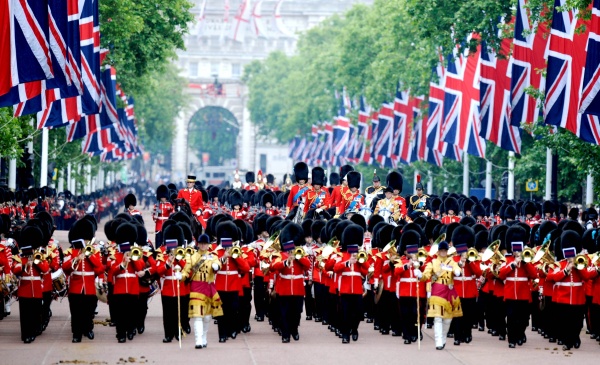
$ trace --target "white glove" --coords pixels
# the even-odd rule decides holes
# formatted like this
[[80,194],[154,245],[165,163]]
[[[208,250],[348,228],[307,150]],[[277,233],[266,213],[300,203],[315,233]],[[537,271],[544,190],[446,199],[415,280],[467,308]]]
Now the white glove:
[[457,269],[455,270],[454,271],[454,275],[457,276],[461,276],[461,270]]
[[212,267],[214,271],[218,271],[219,269],[219,265],[215,263],[214,264],[213,262]]
[[181,266],[179,265],[175,265],[173,268],[173,270],[177,271],[181,271]]
[[200,209],[198,209],[195,214],[197,215],[195,216],[200,216],[202,212]]
[[324,210],[321,208],[319,208],[315,210],[316,213],[320,213]]
[[414,269],[414,275],[419,279],[421,279],[423,275],[423,273],[418,269]]
[[175,275],[174,275],[177,280],[181,280],[182,278],[182,273],[180,272],[176,272]]

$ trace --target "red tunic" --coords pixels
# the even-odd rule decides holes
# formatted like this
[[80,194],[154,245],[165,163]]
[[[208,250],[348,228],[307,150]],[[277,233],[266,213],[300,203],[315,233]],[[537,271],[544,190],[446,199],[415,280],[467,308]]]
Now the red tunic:
[[[184,259],[179,260],[173,260],[173,266],[167,267],[166,260],[160,260],[157,262],[156,269],[157,274],[161,277],[161,295],[168,297],[176,297],[178,292],[177,291],[177,283],[178,281],[175,277],[175,273],[174,266],[179,265],[182,271],[185,266],[186,262]],[[184,285],[181,281],[180,283],[179,293],[181,296],[182,289]]]
[[126,294],[139,295],[139,285],[137,272],[143,270],[145,267],[143,260],[139,259],[135,261],[131,260],[124,269],[121,264],[123,260],[124,253],[117,252],[119,253],[115,253],[115,260],[112,264],[109,275],[112,277],[114,284],[114,294]]
[[455,215],[447,215],[442,218],[442,223],[447,225],[448,224],[455,223],[459,223],[461,218]]
[[300,260],[294,259],[289,267],[287,266],[286,261],[289,255],[283,251],[281,254],[282,255],[281,259],[276,261],[271,265],[271,269],[277,273],[278,278],[275,287],[276,293],[281,296],[305,296],[304,279],[304,272],[310,268],[310,262],[307,257],[302,257]]
[[74,264],[74,260],[80,253],[80,249],[72,249],[70,255],[66,256],[62,266],[63,271],[66,275],[70,275],[69,284],[69,293],[73,294],[96,295],[95,278],[104,274],[104,266],[100,258],[99,254],[93,254],[80,260],[77,264]]
[[247,261],[241,257],[234,259],[231,256],[225,259],[223,257],[225,250],[221,248],[216,252],[223,265],[221,268],[216,274],[216,288],[218,291],[235,292],[239,292],[242,288],[241,274],[249,273],[250,267]]
[[531,298],[530,280],[537,278],[537,273],[535,268],[532,264],[521,262],[520,266],[513,268],[514,257],[507,257],[507,261],[501,265],[499,273],[499,279],[504,280],[504,299],[515,300],[524,300],[531,301],[532,297]]
[[368,271],[368,262],[351,264],[350,263],[351,254],[347,252],[343,252],[341,257],[337,257],[337,261],[334,267],[334,272],[340,276],[339,293],[342,294],[358,294],[362,295],[363,291],[362,281],[362,277],[367,275]]
[[43,297],[42,286],[42,280],[41,276],[46,273],[49,273],[50,268],[48,262],[45,260],[41,260],[38,264],[34,264],[32,259],[31,265],[27,265],[31,258],[27,257],[21,257],[21,263],[15,260],[13,263],[12,272],[16,275],[20,275],[20,283],[17,292],[17,296],[21,298],[35,298],[40,299]]
[[[420,298],[426,298],[426,282],[421,283],[419,278],[415,275],[415,271],[407,257],[403,255],[401,263],[395,266],[394,271],[394,276],[397,280],[396,296],[399,298],[402,297],[410,297],[417,298],[417,292]],[[418,292],[417,289],[417,283],[419,283]]]
[[327,189],[323,187],[317,192],[312,186],[304,193],[305,200],[304,211],[305,214],[310,209],[316,209],[318,208],[327,209],[331,207],[331,198]]
[[576,305],[585,305],[585,295],[583,285],[584,280],[591,278],[592,274],[587,270],[576,270],[574,267],[567,276],[564,271],[567,265],[566,259],[559,262],[559,267],[547,275],[547,279],[554,281],[554,290],[552,300],[557,303]]
[[407,207],[405,198],[399,195],[397,196],[395,196],[394,199],[397,203],[400,210],[400,218],[402,218],[406,217],[407,211]]
[[[477,298],[478,294],[477,285],[476,281],[483,273],[481,269],[479,261],[472,262],[466,261],[465,265],[463,268],[461,276],[457,277],[454,277],[454,287],[458,294],[460,298]],[[460,258],[458,255],[453,257],[455,262],[459,262]]]
[[178,192],[177,199],[185,199],[190,205],[193,215],[199,210],[204,210],[204,204],[202,198],[202,194],[198,189],[193,188],[191,189],[182,189]]
[[155,223],[155,232],[161,232],[163,224],[169,217],[174,210],[173,205],[169,202],[161,202],[155,204],[152,216],[153,220]]

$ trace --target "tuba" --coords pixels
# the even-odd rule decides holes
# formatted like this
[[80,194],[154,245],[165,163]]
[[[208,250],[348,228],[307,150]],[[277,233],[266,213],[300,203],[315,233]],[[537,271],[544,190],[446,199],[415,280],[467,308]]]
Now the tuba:
[[439,243],[446,240],[446,235],[447,234],[443,233],[435,240],[431,247],[428,255],[432,257],[437,254],[438,248]]
[[586,269],[589,265],[589,260],[587,256],[582,254],[580,254],[576,256],[574,260],[574,265],[577,270],[582,270]]
[[467,260],[470,262],[480,261],[481,259],[479,253],[476,248],[469,248],[467,252]]
[[499,249],[501,242],[500,240],[496,240],[489,245],[481,257],[481,260],[485,262],[489,260],[489,262],[490,260],[493,264],[498,265],[505,261],[505,259]]

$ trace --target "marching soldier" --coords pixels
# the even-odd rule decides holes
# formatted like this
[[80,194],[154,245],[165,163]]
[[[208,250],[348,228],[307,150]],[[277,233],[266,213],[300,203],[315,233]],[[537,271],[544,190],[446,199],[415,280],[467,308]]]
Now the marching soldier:
[[189,307],[189,317],[194,319],[195,349],[207,348],[207,336],[210,325],[211,319],[223,315],[222,304],[215,285],[215,275],[220,269],[222,265],[217,256],[209,251],[210,241],[208,236],[204,234],[199,237],[198,244],[198,250],[191,256],[189,261],[185,265],[183,276],[189,281],[191,281],[191,289]]
[[415,219],[420,216],[431,216],[430,205],[430,199],[429,195],[423,194],[424,188],[421,182],[421,175],[417,175],[416,194],[411,196],[409,200],[408,213],[411,219]]
[[266,191],[264,195],[263,195],[261,199],[261,203],[265,210],[264,213],[268,215],[269,216],[278,216],[281,212],[273,206],[275,200],[275,196],[273,192]]
[[246,220],[248,216],[247,211],[243,209],[243,198],[241,192],[235,191],[231,193],[229,200],[232,209],[230,215],[235,219]]
[[160,185],[156,191],[156,198],[158,202],[154,204],[154,207],[152,217],[155,223],[155,243],[158,248],[163,244],[162,234],[162,230],[163,222],[167,220],[174,211],[172,204],[168,200],[168,188],[164,185]]
[[460,222],[460,217],[455,214],[458,212],[458,203],[456,198],[450,196],[445,199],[443,203],[445,215],[442,219],[442,223],[446,225],[453,223],[457,223]]
[[252,191],[257,192],[260,190],[260,186],[255,182],[255,176],[254,172],[250,171],[248,171],[245,176],[247,184],[244,186],[244,190]]
[[273,191],[273,192],[278,191],[280,190],[278,186],[276,185],[275,184],[275,179],[274,175],[270,174],[268,174],[267,173],[266,178],[267,183],[266,183],[264,188]]
[[137,215],[141,215],[141,212],[135,208],[137,204],[137,200],[135,195],[131,193],[126,195],[124,199],[124,203],[126,211],[130,216]]
[[96,276],[104,275],[104,266],[99,255],[93,248],[91,244],[94,238],[94,228],[92,223],[88,220],[78,220],[71,228],[69,232],[69,241],[71,245],[71,249],[67,250],[62,267],[64,273],[70,277],[69,282],[69,292],[68,297],[71,316],[71,327],[73,335],[72,343],[80,343],[84,334],[89,340],[94,340],[94,326],[93,319],[98,300],[95,283]]
[[48,263],[38,249],[43,240],[43,232],[36,226],[26,226],[21,232],[20,239],[21,257],[16,257],[13,263],[12,272],[20,277],[20,281],[17,293],[19,300],[19,305],[21,329],[21,338],[23,342],[27,344],[33,342],[37,336],[41,334],[42,306],[42,275],[49,273],[50,268]]
[[295,252],[296,247],[301,247],[305,244],[304,232],[301,226],[294,223],[289,223],[283,228],[280,235],[280,241],[282,245],[281,257],[274,262],[271,266],[272,270],[278,273],[278,278],[275,288],[277,293],[281,316],[281,328],[282,343],[290,343],[290,335],[295,341],[299,341],[299,334],[298,329],[300,322],[305,291],[304,284],[304,272],[310,269],[310,261],[306,256]]

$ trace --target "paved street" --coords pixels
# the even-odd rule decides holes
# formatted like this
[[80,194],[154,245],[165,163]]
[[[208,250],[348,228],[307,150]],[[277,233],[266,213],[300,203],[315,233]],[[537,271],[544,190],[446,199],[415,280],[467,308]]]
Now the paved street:
[[[594,363],[600,353],[600,345],[582,333],[582,345],[579,350],[564,352],[555,344],[550,344],[538,335],[527,330],[528,342],[521,348],[509,349],[508,344],[481,332],[475,331],[473,343],[454,346],[450,338],[445,351],[435,351],[432,329],[425,329],[421,351],[415,344],[408,346],[403,344],[400,337],[382,336],[373,330],[372,324],[361,323],[359,329],[360,337],[358,341],[345,346],[320,323],[302,321],[300,331],[300,341],[284,344],[266,322],[251,321],[252,331],[224,344],[218,343],[217,328],[214,324],[209,331],[208,349],[194,350],[193,333],[182,341],[182,350],[176,343],[162,344],[163,333],[160,297],[156,296],[150,303],[145,333],[124,344],[117,344],[114,327],[97,324],[95,330],[95,339],[91,341],[84,337],[82,343],[71,344],[70,319],[67,300],[52,303],[53,316],[47,330],[31,344],[23,344],[20,340],[18,303],[13,303],[11,315],[0,322],[0,364],[143,364],[184,364],[207,360],[215,363],[243,365],[250,364],[325,364],[330,363],[375,365],[397,363],[422,365],[424,361],[439,364],[482,364],[489,365],[513,363],[523,364],[536,362],[548,365],[575,361],[579,363]],[[101,302],[96,321],[104,321],[108,316],[108,307]],[[66,240],[66,232],[58,232],[56,236],[64,246]],[[149,215],[145,214],[145,222],[151,222]],[[149,229],[150,238],[154,236],[153,230]],[[102,239],[103,233],[99,232],[98,236]]]

